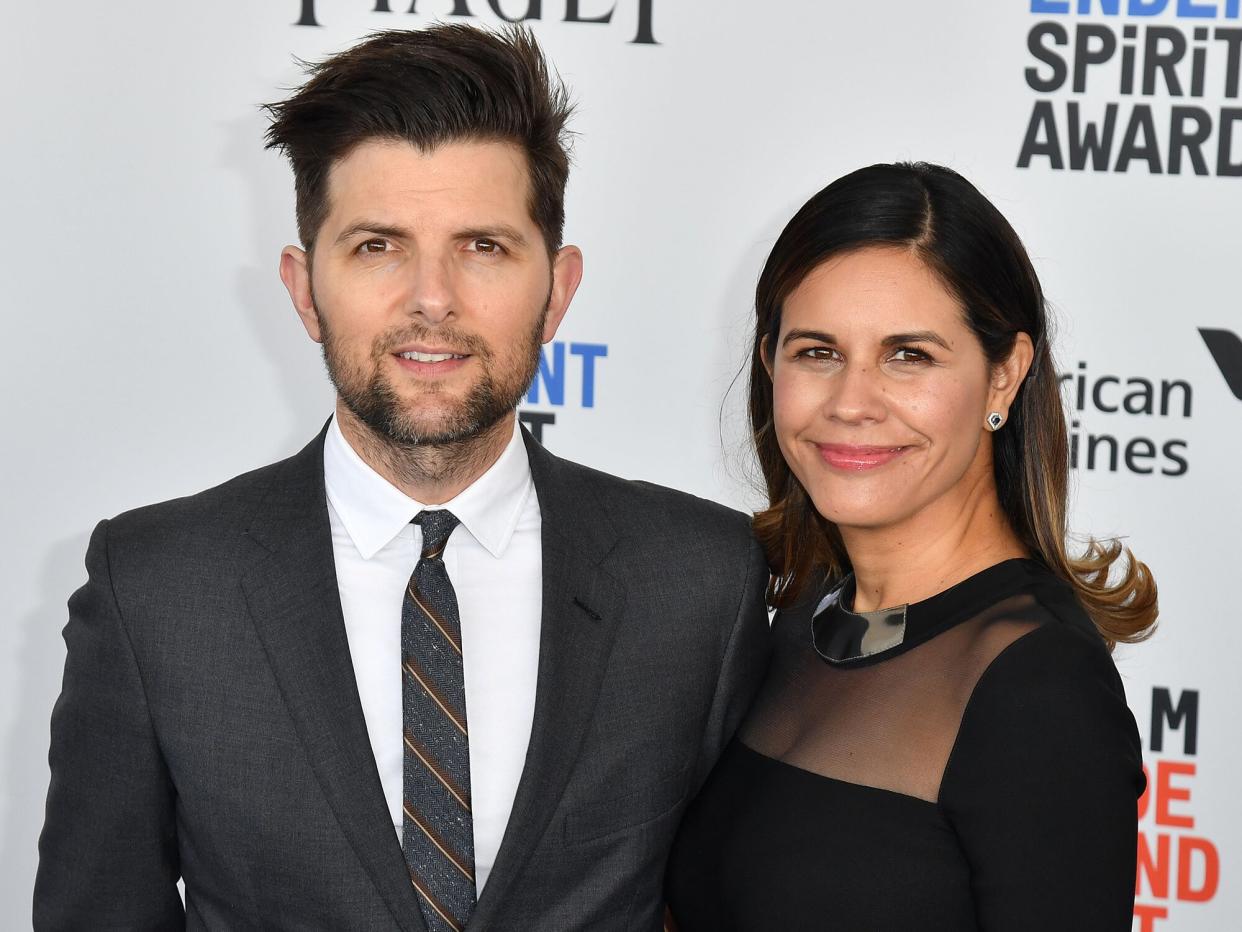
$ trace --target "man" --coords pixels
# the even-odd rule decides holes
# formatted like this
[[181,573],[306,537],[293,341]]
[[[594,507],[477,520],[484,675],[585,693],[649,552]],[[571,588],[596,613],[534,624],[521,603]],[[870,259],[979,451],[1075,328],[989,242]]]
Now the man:
[[284,249],[279,271],[308,334],[320,344],[339,398],[333,420],[300,454],[195,496],[138,510],[98,525],[86,556],[90,580],[71,598],[64,686],[52,718],[51,777],[34,908],[37,928],[618,929],[659,928],[663,866],[679,816],[749,704],[766,660],[765,564],[742,515],[673,491],[611,477],[553,457],[517,426],[515,408],[535,374],[540,346],[554,337],[582,275],[580,250],[562,244],[567,99],[530,34],[443,27],[379,34],[318,66],[295,96],[273,107],[269,141],[292,159],[301,247]]

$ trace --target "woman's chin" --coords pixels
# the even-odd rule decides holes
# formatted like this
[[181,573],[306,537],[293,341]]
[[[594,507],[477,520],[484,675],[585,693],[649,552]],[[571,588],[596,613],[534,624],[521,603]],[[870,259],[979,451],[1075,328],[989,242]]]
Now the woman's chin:
[[877,531],[890,527],[899,522],[900,516],[890,507],[870,505],[852,507],[848,506],[842,507],[841,501],[837,501],[832,508],[820,508],[817,504],[817,511],[827,520],[831,522],[843,533],[858,531]]

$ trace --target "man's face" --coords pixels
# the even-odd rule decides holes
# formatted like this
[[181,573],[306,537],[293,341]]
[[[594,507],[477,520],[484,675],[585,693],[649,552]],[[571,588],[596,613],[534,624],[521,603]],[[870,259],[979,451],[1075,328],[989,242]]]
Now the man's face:
[[282,253],[281,275],[311,338],[321,343],[331,378],[345,407],[377,433],[399,443],[448,444],[476,436],[512,412],[534,377],[541,344],[552,340],[581,276],[581,254],[575,247],[564,247],[550,260],[542,234],[529,213],[530,178],[523,152],[515,145],[499,142],[454,142],[425,153],[403,141],[371,140],[357,146],[331,168],[328,185],[328,214],[317,235],[311,258],[293,246]]

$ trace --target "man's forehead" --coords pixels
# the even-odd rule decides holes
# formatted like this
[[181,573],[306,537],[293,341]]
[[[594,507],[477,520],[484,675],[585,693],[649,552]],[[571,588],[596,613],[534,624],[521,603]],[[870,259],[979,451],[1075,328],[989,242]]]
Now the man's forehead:
[[347,207],[351,202],[360,199],[397,208],[403,203],[439,199],[448,207],[458,203],[463,206],[484,204],[527,213],[531,185],[528,164],[522,149],[511,142],[467,140],[443,142],[433,147],[419,147],[405,140],[379,138],[361,142],[332,164],[327,175],[327,191],[331,213],[334,206]]

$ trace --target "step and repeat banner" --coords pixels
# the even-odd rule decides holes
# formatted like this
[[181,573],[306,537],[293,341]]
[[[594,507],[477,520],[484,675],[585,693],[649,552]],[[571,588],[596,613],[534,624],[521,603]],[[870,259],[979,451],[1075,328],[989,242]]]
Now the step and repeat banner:
[[263,150],[261,103],[281,98],[302,79],[297,59],[317,60],[378,29],[421,27],[437,19],[489,25],[526,20],[579,100],[566,233],[586,253],[585,283],[524,404],[523,420],[554,452],[624,475],[649,479],[749,509],[759,504],[745,438],[743,382],[752,288],[782,224],[808,196],[839,175],[875,161],[926,159],[959,169],[998,205],[1026,241],[1053,305],[1072,443],[1075,529],[1124,537],[1161,584],[1161,624],[1153,640],[1115,653],[1144,740],[1150,789],[1142,802],[1135,930],[1198,932],[1242,928],[1242,751],[1236,739],[1242,700],[1242,615],[1239,611],[1242,430],[1242,15],[1239,0],[897,0],[887,3],[634,0],[280,0],[169,4],[117,0],[104,4],[9,4],[0,36],[4,133],[0,238],[5,338],[2,587],[7,605],[0,644],[0,928],[26,927],[47,776],[48,715],[60,686],[66,597],[85,579],[81,560],[94,522],[130,507],[195,491],[301,448],[330,413],[332,398],[316,347],[306,339],[276,275],[280,247],[296,240],[290,171],[278,155]]

